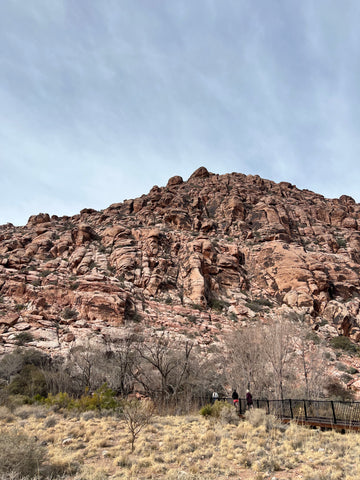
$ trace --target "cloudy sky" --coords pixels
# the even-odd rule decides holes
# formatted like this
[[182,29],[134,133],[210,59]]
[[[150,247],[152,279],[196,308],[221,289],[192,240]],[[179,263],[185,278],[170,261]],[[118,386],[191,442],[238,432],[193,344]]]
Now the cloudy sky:
[[354,0],[0,0],[0,223],[26,224],[29,215],[41,212],[60,215],[72,215],[87,207],[102,209],[111,204],[146,193],[155,185],[164,186],[170,176],[181,175],[185,180],[202,164],[215,173],[239,172],[258,175],[276,181],[288,181],[331,198],[347,193],[360,202],[360,1]]

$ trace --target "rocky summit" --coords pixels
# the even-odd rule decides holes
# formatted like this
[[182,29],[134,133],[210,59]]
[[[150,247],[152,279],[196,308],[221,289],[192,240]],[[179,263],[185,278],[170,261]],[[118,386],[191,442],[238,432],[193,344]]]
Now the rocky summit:
[[289,313],[299,315],[324,337],[347,336],[355,343],[360,341],[360,264],[360,206],[351,197],[344,195],[337,199],[329,199],[286,182],[277,183],[255,176],[238,173],[218,175],[201,166],[185,181],[179,176],[171,177],[165,187],[154,186],[149,193],[138,198],[111,205],[104,210],[83,209],[78,215],[60,217],[43,213],[31,216],[26,226],[18,227],[8,224],[0,226],[0,339],[2,352],[11,351],[19,342],[50,352],[63,353],[90,337],[104,343],[118,338],[130,327],[145,332],[160,329],[191,338],[202,347],[220,341],[223,334],[255,321],[269,322]]

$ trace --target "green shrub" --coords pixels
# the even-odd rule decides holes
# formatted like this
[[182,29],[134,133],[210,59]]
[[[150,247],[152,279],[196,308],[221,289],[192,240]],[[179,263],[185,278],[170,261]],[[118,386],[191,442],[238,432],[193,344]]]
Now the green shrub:
[[46,450],[41,446],[37,444],[33,437],[29,437],[22,433],[14,432],[1,431],[0,438],[0,473],[5,474],[14,473],[18,475],[34,477],[38,473],[41,466],[44,462],[46,458]]
[[22,346],[28,343],[33,341],[34,339],[31,333],[26,331],[23,331],[16,335],[15,340],[16,344],[20,346]]
[[204,416],[205,417],[209,417],[213,415],[212,405],[208,404],[206,405],[200,409],[200,415]]
[[17,395],[22,395],[30,397],[37,395],[43,396],[47,394],[47,388],[46,381],[44,375],[40,369],[34,365],[28,364],[23,367],[20,372],[13,380],[10,384],[8,388],[10,394]]
[[263,308],[262,306],[258,304],[253,301],[249,302],[246,302],[245,305],[248,308],[257,313],[263,310]]
[[346,239],[339,237],[337,237],[336,240],[337,243],[340,248],[345,247],[346,247],[347,243]]
[[208,303],[210,308],[220,313],[222,310],[230,305],[229,303],[225,301],[220,299],[219,299],[214,298],[210,299]]
[[311,331],[306,336],[306,340],[313,342],[314,344],[318,344],[320,343],[320,339],[318,335],[315,332]]
[[79,398],[72,398],[66,393],[61,392],[55,395],[49,394],[44,403],[48,405],[69,410],[77,410],[82,412],[96,410],[114,410],[119,405],[115,397],[115,392],[109,388],[106,384],[105,384],[91,394],[86,393]]
[[334,337],[330,340],[330,344],[333,348],[346,351],[346,352],[351,353],[357,353],[358,349],[356,345],[352,343],[350,339],[348,337],[342,336],[337,336],[339,337]]
[[223,423],[238,423],[238,417],[236,408],[231,404],[227,402],[223,401],[214,401],[216,402],[212,405],[209,404],[202,407],[199,413],[203,416],[207,418],[211,417],[216,419]]
[[67,307],[63,310],[62,315],[64,319],[71,319],[77,316],[79,314],[76,311],[71,309],[72,308]]

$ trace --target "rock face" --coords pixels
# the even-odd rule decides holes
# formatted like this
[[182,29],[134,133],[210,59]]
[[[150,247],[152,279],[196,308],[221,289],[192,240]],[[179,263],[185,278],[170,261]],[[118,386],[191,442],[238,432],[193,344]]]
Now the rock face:
[[66,350],[72,344],[90,333],[107,338],[118,334],[125,326],[136,324],[141,328],[159,327],[195,336],[200,343],[210,343],[215,335],[231,330],[235,323],[245,324],[254,317],[262,319],[272,318],[290,311],[305,316],[314,328],[329,335],[343,334],[356,341],[360,341],[360,205],[345,194],[338,199],[329,199],[285,182],[277,183],[254,176],[235,173],[224,175],[213,174],[201,166],[185,181],[179,176],[172,176],[165,187],[154,186],[146,196],[111,205],[103,211],[85,209],[73,217],[51,217],[46,212],[31,216],[26,226],[18,227],[8,224],[0,227],[0,340],[5,351],[14,346],[18,333],[26,329],[32,336],[34,346],[50,350]]

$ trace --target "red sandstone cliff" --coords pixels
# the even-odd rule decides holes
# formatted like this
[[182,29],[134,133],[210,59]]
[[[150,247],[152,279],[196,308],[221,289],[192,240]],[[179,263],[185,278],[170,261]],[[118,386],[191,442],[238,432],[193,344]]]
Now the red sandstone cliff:
[[41,214],[32,216],[25,227],[15,227],[9,224],[0,227],[0,341],[4,351],[11,349],[18,339],[20,332],[27,332],[30,344],[46,350],[66,350],[68,346],[90,334],[108,340],[130,324],[140,329],[163,328],[196,338],[199,343],[208,344],[217,336],[232,329],[236,325],[245,325],[254,317],[264,321],[291,312],[302,315],[323,336],[347,335],[357,343],[360,339],[360,276],[360,205],[345,194],[338,199],[327,199],[308,190],[301,190],[286,182],[276,183],[258,177],[235,173],[224,175],[211,174],[202,166],[186,182],[179,176],[171,177],[166,187],[153,187],[149,194],[113,205],[102,211],[87,209],[72,217],[60,217]]

